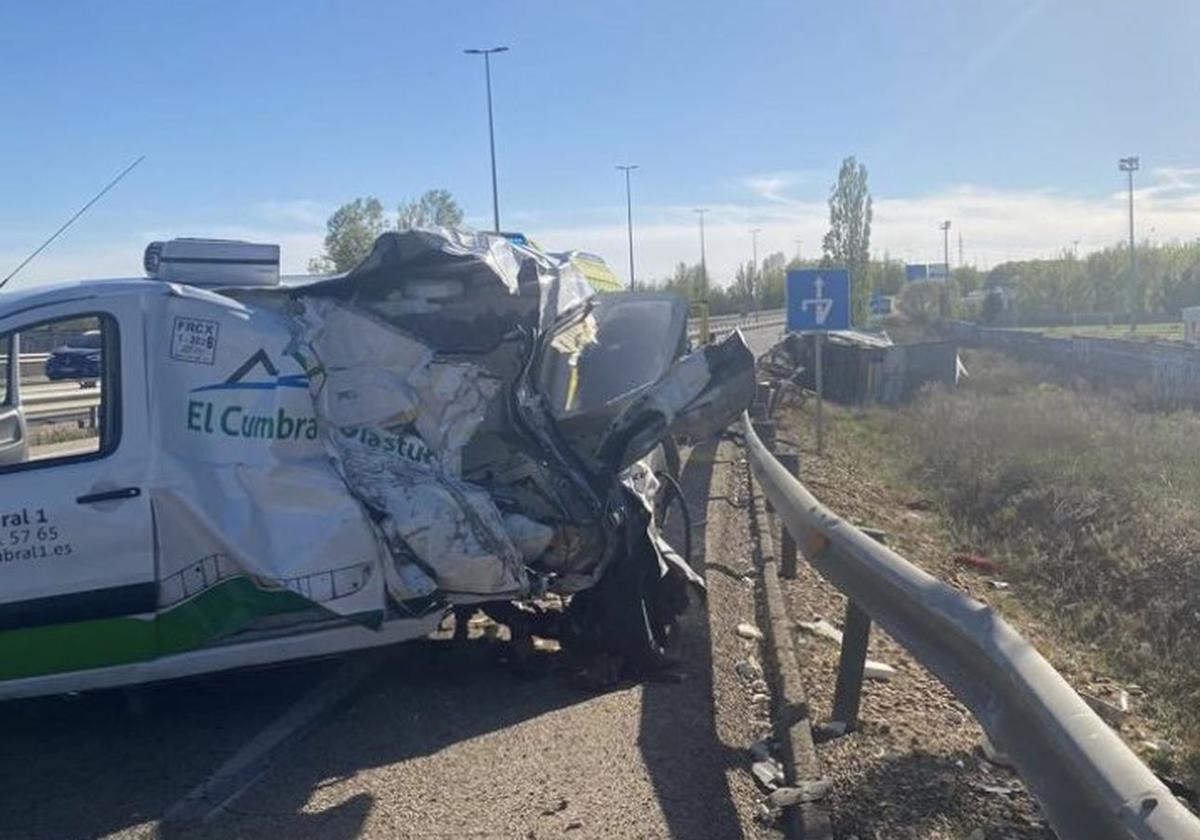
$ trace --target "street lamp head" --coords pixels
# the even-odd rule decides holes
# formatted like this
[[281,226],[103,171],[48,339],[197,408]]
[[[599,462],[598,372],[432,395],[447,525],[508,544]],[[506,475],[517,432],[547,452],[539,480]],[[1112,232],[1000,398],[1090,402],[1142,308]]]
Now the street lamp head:
[[628,172],[639,168],[639,165],[633,164],[635,165],[616,165],[615,168],[619,170]]
[[509,47],[505,46],[496,47],[483,49],[473,48],[463,50],[464,54],[479,55],[490,54],[504,52],[509,50]]

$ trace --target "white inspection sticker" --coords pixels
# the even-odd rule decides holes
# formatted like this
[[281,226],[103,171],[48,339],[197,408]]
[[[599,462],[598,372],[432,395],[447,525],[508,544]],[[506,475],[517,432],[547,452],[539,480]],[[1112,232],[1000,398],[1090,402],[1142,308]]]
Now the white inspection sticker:
[[219,325],[216,321],[198,318],[176,316],[173,324],[170,357],[177,360],[210,365],[214,364],[219,330]]

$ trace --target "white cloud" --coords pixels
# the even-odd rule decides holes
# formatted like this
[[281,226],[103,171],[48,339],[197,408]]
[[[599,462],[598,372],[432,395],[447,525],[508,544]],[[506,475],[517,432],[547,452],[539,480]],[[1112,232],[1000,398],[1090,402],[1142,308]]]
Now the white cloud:
[[[950,246],[952,264],[958,261],[958,235],[962,235],[964,261],[985,268],[1007,260],[1054,256],[1077,243],[1081,254],[1124,240],[1127,229],[1127,195],[1122,192],[1090,197],[1049,190],[1006,190],[966,184],[943,192],[911,197],[876,197],[871,249],[879,257],[887,250],[892,258],[912,262],[941,261],[943,244],[939,223],[951,219]],[[775,250],[794,255],[800,238],[804,256],[818,254],[827,225],[827,205],[822,201],[787,200],[740,205],[712,205],[706,219],[706,253],[711,277],[723,284],[731,280],[737,265],[751,258],[751,227],[759,227],[759,258]],[[1134,191],[1138,238],[1191,240],[1200,237],[1200,169],[1175,169],[1148,173],[1145,185]],[[638,209],[635,219],[635,255],[638,278],[658,279],[669,275],[678,261],[699,262],[698,220],[686,207]],[[555,248],[577,247],[603,255],[622,276],[627,273],[626,228],[616,219],[612,225],[531,225],[526,231],[545,246]]]
[[783,170],[772,172],[750,175],[741,179],[741,183],[753,193],[763,199],[781,204],[792,205],[799,203],[794,199],[784,194],[786,191],[811,179],[813,173],[795,170]]
[[[1081,254],[1121,241],[1126,235],[1126,194],[1119,190],[1095,197],[1050,190],[1007,190],[976,185],[964,185],[938,193],[907,197],[877,196],[872,237],[873,253],[911,262],[941,261],[942,250],[941,220],[951,219],[951,262],[957,262],[958,234],[962,233],[964,261],[987,268],[1005,260],[1053,256],[1078,241]],[[324,212],[316,201],[265,202],[247,211],[241,223],[166,221],[158,229],[129,232],[102,246],[56,242],[13,283],[79,277],[140,275],[141,254],[148,241],[182,235],[227,237],[280,243],[285,273],[303,273],[310,258],[322,250]],[[742,178],[743,185],[759,184],[755,201],[711,205],[705,220],[707,262],[714,282],[729,283],[738,264],[751,259],[751,228],[759,228],[759,258],[777,250],[794,256],[799,238],[804,256],[818,255],[828,221],[825,201],[788,198],[784,191],[803,177],[798,173],[775,173]],[[1174,167],[1141,172],[1134,197],[1139,238],[1192,240],[1200,236],[1200,168]],[[608,213],[589,207],[567,218],[514,209],[511,216],[528,235],[550,250],[577,248],[601,254],[623,278],[627,273],[627,244],[623,207]],[[698,263],[700,254],[698,221],[690,206],[635,206],[635,257],[638,279],[659,279],[669,276],[678,262]],[[25,254],[7,250],[0,253],[0,266],[15,265]],[[594,221],[608,216],[612,223]]]

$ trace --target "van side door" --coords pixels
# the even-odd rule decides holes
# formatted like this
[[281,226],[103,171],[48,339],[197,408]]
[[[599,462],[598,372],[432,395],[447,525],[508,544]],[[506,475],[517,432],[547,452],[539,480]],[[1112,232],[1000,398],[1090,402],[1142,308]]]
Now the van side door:
[[14,404],[26,427],[26,448],[20,459],[0,464],[0,679],[10,679],[132,662],[154,655],[157,588],[149,493],[143,485],[148,471],[147,383],[143,349],[143,317],[137,296],[83,299],[43,306],[0,320],[0,346],[20,344],[27,364],[9,359],[9,371],[18,370]]

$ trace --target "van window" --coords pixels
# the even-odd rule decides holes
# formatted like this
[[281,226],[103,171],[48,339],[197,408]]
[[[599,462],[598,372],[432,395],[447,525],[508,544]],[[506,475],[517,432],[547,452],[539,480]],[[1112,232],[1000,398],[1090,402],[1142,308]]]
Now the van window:
[[[118,426],[119,391],[118,340],[116,322],[108,315],[92,314],[38,323],[18,330],[20,354],[17,366],[19,385],[17,392],[27,428],[28,454],[25,463],[6,466],[0,470],[19,469],[33,461],[49,463],[104,455],[115,449]],[[0,341],[7,347],[12,336],[3,336]]]

